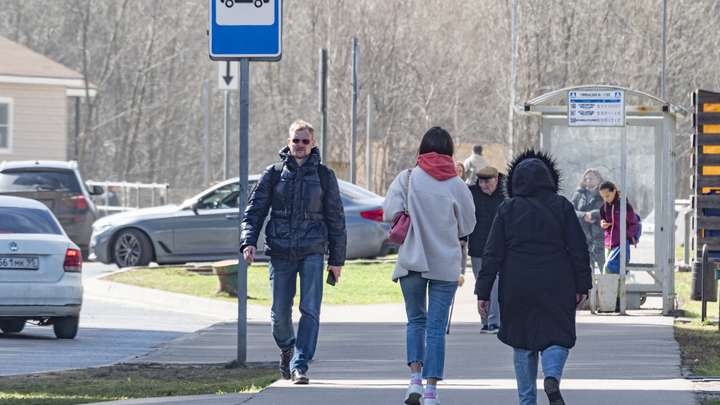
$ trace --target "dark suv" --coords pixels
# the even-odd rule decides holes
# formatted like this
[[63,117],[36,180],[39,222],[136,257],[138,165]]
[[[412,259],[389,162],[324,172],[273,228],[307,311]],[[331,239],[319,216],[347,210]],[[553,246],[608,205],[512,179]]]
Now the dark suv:
[[46,205],[52,212],[58,220],[68,236],[83,251],[83,256],[87,257],[88,247],[92,230],[92,224],[98,217],[96,209],[90,196],[104,193],[102,187],[95,186],[92,190],[88,190],[75,161],[66,162],[60,161],[25,161],[9,162],[3,161],[0,165],[0,195],[6,195],[34,199]]

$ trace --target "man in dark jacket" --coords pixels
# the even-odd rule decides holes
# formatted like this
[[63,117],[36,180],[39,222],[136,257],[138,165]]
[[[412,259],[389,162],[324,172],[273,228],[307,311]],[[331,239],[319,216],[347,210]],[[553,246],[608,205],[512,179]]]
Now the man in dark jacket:
[[499,297],[502,326],[498,336],[502,342],[514,348],[514,362],[520,405],[536,404],[536,386],[538,354],[542,354],[543,371],[545,375],[544,387],[551,405],[564,405],[559,388],[562,371],[570,349],[576,344],[575,309],[584,303],[592,286],[590,265],[586,239],[572,205],[567,199],[559,195],[559,174],[552,159],[544,153],[530,150],[516,157],[510,167],[505,185],[505,191],[509,199],[501,204],[492,226],[483,257],[483,266],[476,283],[475,292],[478,298],[478,310],[481,316],[487,313],[491,289],[499,273]]
[[[297,121],[290,126],[288,145],[279,152],[283,163],[280,175],[272,175],[279,165],[271,165],[262,174],[255,189],[250,198],[241,227],[240,247],[246,261],[253,262],[256,251],[257,240],[268,212],[272,207],[271,216],[265,231],[265,252],[270,258],[269,268],[272,298],[271,323],[273,336],[281,352],[280,369],[284,379],[292,379],[295,384],[306,384],[310,381],[307,376],[308,364],[314,355],[318,338],[320,308],[322,299],[324,254],[329,253],[328,269],[338,281],[345,258],[346,240],[345,217],[337,180],[333,171],[320,164],[319,152],[315,145],[312,126],[304,121]],[[300,277],[301,297],[299,307],[301,315],[296,338],[292,322],[292,309],[298,273]]]
[[[475,208],[476,225],[473,231],[468,237],[468,254],[471,258],[472,267],[476,280],[482,267],[482,257],[489,233],[499,205],[506,199],[502,189],[499,185],[504,181],[504,175],[499,173],[494,167],[489,166],[476,171],[477,181],[469,187],[474,200]],[[481,317],[482,325],[481,333],[497,334],[500,327],[500,312],[498,300],[498,282],[493,284],[490,300],[491,304],[486,317]]]

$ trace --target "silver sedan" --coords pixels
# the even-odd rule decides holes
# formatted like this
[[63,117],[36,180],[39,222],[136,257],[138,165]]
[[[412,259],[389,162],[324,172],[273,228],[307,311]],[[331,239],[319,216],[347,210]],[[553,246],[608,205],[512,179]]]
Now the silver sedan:
[[[142,209],[104,217],[94,223],[90,244],[90,259],[106,263],[116,263],[119,267],[144,266],[152,262],[167,264],[221,260],[238,258],[239,239],[238,210],[239,178],[234,178],[216,185],[179,205],[171,205]],[[345,181],[338,180],[346,217],[347,239],[347,259],[383,256],[397,252],[398,245],[387,240],[390,225],[382,221],[382,197]],[[253,192],[260,175],[249,176],[249,193]],[[260,260],[268,258],[258,254]],[[262,245],[257,248],[262,253]]]

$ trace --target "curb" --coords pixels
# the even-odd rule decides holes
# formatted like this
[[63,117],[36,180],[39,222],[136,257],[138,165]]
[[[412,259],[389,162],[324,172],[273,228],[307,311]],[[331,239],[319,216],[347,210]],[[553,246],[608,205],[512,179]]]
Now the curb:
[[[238,303],[225,302],[216,300],[169,292],[143,287],[139,287],[97,279],[83,280],[84,294],[88,296],[94,296],[105,299],[109,298],[119,300],[159,306],[167,309],[206,315],[213,315],[227,319],[238,319]],[[251,313],[253,308],[248,307],[248,318],[253,317]]]

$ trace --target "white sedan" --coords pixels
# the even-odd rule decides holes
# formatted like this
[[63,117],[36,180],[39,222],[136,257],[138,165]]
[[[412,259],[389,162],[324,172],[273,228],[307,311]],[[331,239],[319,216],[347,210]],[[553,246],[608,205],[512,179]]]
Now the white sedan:
[[48,207],[38,201],[16,197],[0,196],[0,330],[6,334],[21,332],[27,321],[33,321],[40,325],[52,325],[57,339],[72,339],[77,335],[83,292],[81,277],[82,261],[80,249],[68,237]]

